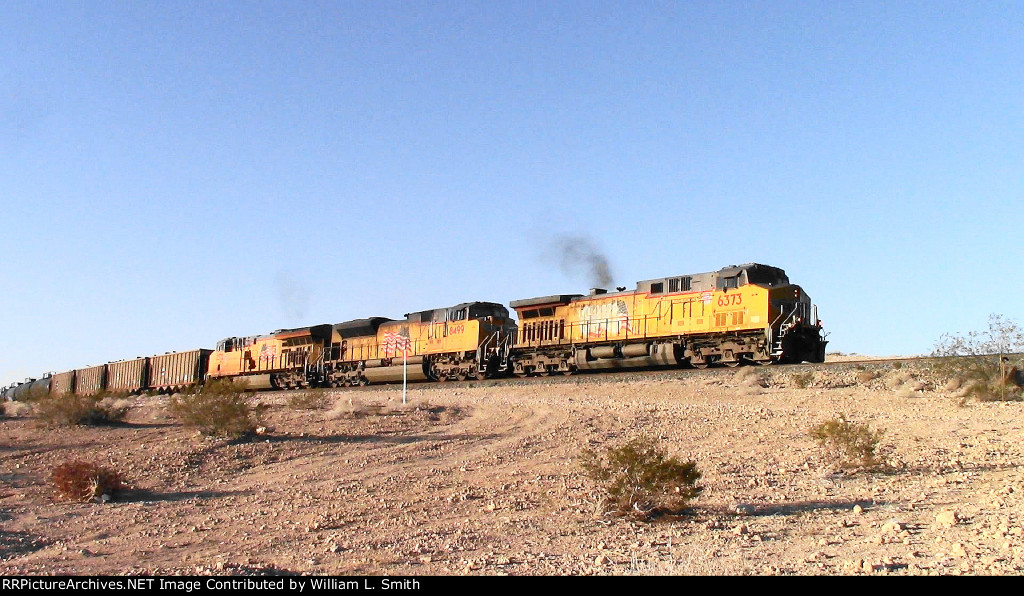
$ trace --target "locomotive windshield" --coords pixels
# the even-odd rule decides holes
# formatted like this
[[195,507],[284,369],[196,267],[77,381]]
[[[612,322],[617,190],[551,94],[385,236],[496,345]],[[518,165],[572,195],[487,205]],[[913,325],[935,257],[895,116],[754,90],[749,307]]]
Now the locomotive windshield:
[[783,270],[773,267],[761,265],[757,265],[748,268],[746,271],[748,283],[772,287],[777,286],[789,284],[788,278]]
[[504,306],[491,303],[477,303],[470,306],[470,319],[490,317],[508,318],[508,311]]

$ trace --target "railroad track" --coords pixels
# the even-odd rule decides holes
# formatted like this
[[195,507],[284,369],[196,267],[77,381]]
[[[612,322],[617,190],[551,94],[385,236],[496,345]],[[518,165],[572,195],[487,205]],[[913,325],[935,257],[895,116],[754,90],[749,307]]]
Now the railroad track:
[[[534,384],[574,384],[616,382],[630,382],[642,379],[659,380],[706,378],[714,378],[733,375],[741,368],[725,367],[712,367],[707,369],[677,368],[631,369],[618,371],[580,372],[569,376],[561,375],[521,377],[513,377],[479,380],[409,383],[408,388],[412,391],[424,389],[520,386]],[[877,366],[892,366],[892,363],[923,363],[942,359],[937,357],[923,356],[868,358],[827,362],[743,367],[767,371],[789,371],[798,372],[841,369],[850,367]],[[336,391],[384,391],[401,387],[397,384],[379,384],[360,387],[340,388]]]

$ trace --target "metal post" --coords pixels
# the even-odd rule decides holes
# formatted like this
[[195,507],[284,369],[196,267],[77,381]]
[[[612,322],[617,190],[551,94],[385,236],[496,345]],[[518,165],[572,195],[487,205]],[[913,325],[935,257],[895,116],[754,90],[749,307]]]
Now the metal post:
[[406,406],[407,400],[406,398],[407,394],[407,357],[408,349],[403,349],[403,385],[402,404]]

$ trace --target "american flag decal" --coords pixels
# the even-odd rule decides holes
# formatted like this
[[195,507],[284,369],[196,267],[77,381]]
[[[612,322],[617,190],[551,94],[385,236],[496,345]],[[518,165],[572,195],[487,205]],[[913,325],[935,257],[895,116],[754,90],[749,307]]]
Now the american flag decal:
[[584,337],[604,337],[610,333],[615,334],[633,331],[631,324],[627,301],[617,300],[613,302],[605,302],[598,304],[588,304],[580,309],[579,316],[581,323],[581,330]]
[[620,327],[627,332],[632,332],[631,323],[630,323],[628,307],[625,301],[619,300],[617,303],[619,315]]
[[397,355],[399,352],[406,353],[411,350],[411,341],[405,329],[401,332],[385,332],[383,339],[384,356]]

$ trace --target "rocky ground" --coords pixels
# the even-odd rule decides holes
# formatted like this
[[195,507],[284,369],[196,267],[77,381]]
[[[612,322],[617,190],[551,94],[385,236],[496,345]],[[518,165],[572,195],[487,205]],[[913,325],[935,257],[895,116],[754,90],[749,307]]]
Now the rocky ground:
[[[123,425],[44,430],[30,417],[0,419],[0,574],[658,574],[1019,574],[1024,568],[1024,403],[964,403],[917,364],[849,364],[821,368],[797,367],[586,376],[532,382],[413,386],[403,408],[400,388],[336,391],[322,409],[297,409],[292,393],[259,394],[269,406],[267,433],[245,443],[202,438],[167,416],[162,397],[138,398]],[[672,454],[697,461],[704,490],[687,511],[648,522],[602,513],[596,485],[579,470],[582,452],[616,444],[643,435]],[[885,431],[881,443],[884,465],[873,471],[839,471],[835,460],[808,435],[813,425],[840,416]],[[78,457],[119,470],[132,486],[104,505],[54,502],[49,479],[53,466]]]

